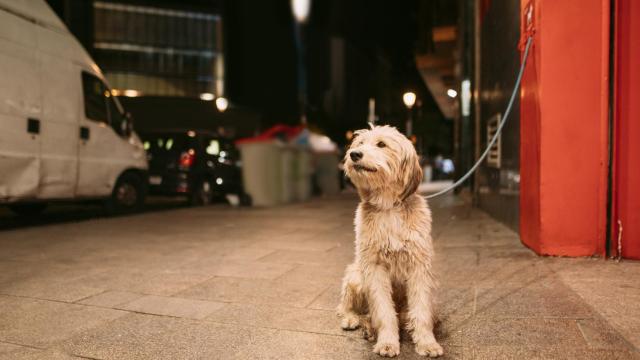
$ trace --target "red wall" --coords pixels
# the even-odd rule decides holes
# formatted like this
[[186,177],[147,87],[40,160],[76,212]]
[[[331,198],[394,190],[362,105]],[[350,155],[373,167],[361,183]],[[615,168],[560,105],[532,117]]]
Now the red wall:
[[604,253],[606,225],[606,207],[608,144],[607,119],[609,28],[609,0],[520,0],[523,12],[529,2],[534,3],[535,13],[534,20],[535,36],[533,48],[521,87],[521,237],[524,243],[540,254],[583,256]]
[[615,121],[613,198],[614,202],[612,223],[613,229],[612,254],[617,254],[619,229],[618,220],[622,222],[622,234],[621,239],[622,257],[640,259],[640,65],[638,61],[640,57],[640,0],[618,0],[616,5],[615,56],[615,86],[614,117]]

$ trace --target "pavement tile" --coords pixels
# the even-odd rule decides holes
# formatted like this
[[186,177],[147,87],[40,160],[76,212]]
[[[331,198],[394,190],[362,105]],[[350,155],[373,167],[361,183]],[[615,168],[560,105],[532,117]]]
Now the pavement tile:
[[20,296],[48,300],[52,300],[66,302],[74,302],[81,299],[103,292],[104,290],[100,288],[85,286],[77,283],[57,282],[45,282],[38,280],[36,281],[26,281],[15,283],[11,285],[0,288],[0,294]]
[[326,251],[336,247],[339,244],[335,241],[328,240],[317,234],[308,235],[313,238],[318,237],[315,239],[300,240],[297,233],[296,233],[284,236],[278,236],[277,239],[264,241],[259,242],[259,245],[274,249],[287,250],[310,251]]
[[152,314],[178,317],[196,319],[203,319],[212,313],[224,306],[224,303],[179,298],[173,297],[165,297],[149,295],[144,296],[125,304],[118,306],[119,309]]
[[38,360],[42,359],[53,360],[59,360],[80,359],[80,358],[55,350],[44,350],[0,342],[0,360]]
[[294,308],[283,306],[244,304],[229,303],[206,318],[208,320],[222,323],[253,326],[299,331],[345,336],[352,336],[361,337],[361,332],[343,331],[340,327],[340,322],[335,311]]
[[[372,344],[360,338],[360,331],[343,332],[335,315],[345,266],[353,260],[353,215],[356,204],[355,197],[345,196],[265,209],[218,206],[192,208],[5,231],[0,235],[0,293],[9,291],[16,296],[0,296],[0,359],[66,359],[74,356],[101,359],[380,359],[372,351]],[[439,321],[434,332],[445,349],[445,359],[640,359],[640,284],[640,262],[538,257],[520,243],[516,233],[455,196],[432,200],[436,257],[434,265],[440,284],[437,296]],[[400,359],[417,359],[409,337],[404,331]],[[59,301],[36,300],[35,296]],[[175,221],[165,222],[169,213]]]
[[65,350],[77,355],[103,359],[285,359],[342,359],[356,355],[362,355],[366,350],[366,344],[361,341],[344,337],[286,331],[282,330],[247,327],[174,318],[158,317],[140,314],[131,314],[105,325],[85,332],[70,339],[62,345]]
[[[446,286],[449,284],[456,287],[474,285],[484,287],[492,287],[508,285],[519,286],[523,284],[529,284],[545,282],[550,278],[555,278],[554,274],[539,260],[531,261],[533,260],[515,259],[508,260],[496,259],[480,259],[477,265],[472,263],[465,265],[461,265],[455,262],[451,265],[445,262],[439,261],[435,266],[441,286]],[[438,257],[442,258],[443,254],[439,254]]]
[[190,264],[183,267],[180,271],[202,273],[211,276],[220,276],[235,277],[255,279],[273,279],[278,277],[291,270],[295,266],[290,264],[284,264],[268,262],[226,260],[222,258],[216,259],[208,259]]
[[595,350],[582,348],[560,347],[549,346],[543,347],[528,348],[517,346],[487,346],[489,347],[469,348],[465,348],[465,358],[481,360],[492,360],[496,359],[515,360],[527,359],[538,360],[547,360],[551,359],[558,360],[573,360],[577,359],[592,360],[597,360],[608,359],[615,360],[631,360],[640,358],[639,354],[626,350]]
[[184,273],[177,271],[162,271],[115,269],[79,280],[83,283],[93,286],[101,286],[105,289],[155,295],[172,295],[183,290],[200,283],[210,278],[210,275],[194,273]]
[[26,345],[34,347],[44,348],[71,335],[76,332],[99,325],[124,315],[123,311],[56,302],[4,296],[0,296],[0,341]]
[[306,308],[315,309],[331,311],[335,312],[339,303],[340,299],[341,288],[338,282],[331,285],[311,302]]
[[274,252],[275,249],[264,246],[253,246],[249,246],[244,248],[233,248],[228,252],[222,255],[225,259],[248,261],[254,261],[264,257]]
[[348,256],[344,255],[337,257],[324,251],[298,250],[277,250],[277,251],[260,259],[260,261],[277,263],[294,264],[313,264],[317,265],[330,264],[340,264],[346,266],[353,259],[353,255]]
[[475,299],[475,315],[481,317],[490,317],[494,318],[509,317],[513,318],[524,317],[536,318],[547,317],[570,318],[589,318],[594,316],[593,310],[577,295],[557,279],[547,279],[543,282],[539,282],[517,286],[510,285],[488,288],[477,288]]
[[277,280],[295,282],[306,282],[310,281],[319,282],[324,282],[328,284],[336,285],[336,288],[340,286],[346,267],[344,264],[329,264],[325,265],[311,264],[298,264],[290,270],[277,278]]
[[464,346],[514,346],[540,348],[551,346],[570,348],[585,348],[587,344],[574,320],[566,319],[522,318],[517,319],[503,318],[473,318],[466,322],[462,322],[455,330],[459,330],[457,335]]
[[327,288],[327,284],[312,282],[293,282],[277,280],[262,280],[224,277],[216,277],[212,279],[181,292],[175,295],[186,298],[199,299],[224,302],[235,302],[259,304],[277,304],[298,307],[305,307],[315,299]]
[[141,297],[143,295],[122,291],[107,291],[79,301],[77,303],[81,304],[104,307],[114,307],[134,300]]
[[449,317],[469,317],[473,315],[476,309],[476,304],[475,299],[476,289],[472,287],[452,287],[442,286],[435,292],[436,300],[436,304],[437,316],[441,319],[445,319]]
[[590,349],[620,350],[634,350],[634,347],[624,338],[608,323],[600,319],[582,319],[577,320],[577,324]]

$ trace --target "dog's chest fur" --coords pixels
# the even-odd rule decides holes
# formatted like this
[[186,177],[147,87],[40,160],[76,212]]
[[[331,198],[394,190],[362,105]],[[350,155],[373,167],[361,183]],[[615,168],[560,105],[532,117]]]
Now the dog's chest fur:
[[418,259],[428,260],[432,253],[430,240],[431,222],[430,213],[426,204],[422,199],[413,199],[404,205],[388,209],[380,209],[361,202],[357,210],[355,223],[356,227],[356,252],[363,261],[380,263],[391,268],[405,268]]

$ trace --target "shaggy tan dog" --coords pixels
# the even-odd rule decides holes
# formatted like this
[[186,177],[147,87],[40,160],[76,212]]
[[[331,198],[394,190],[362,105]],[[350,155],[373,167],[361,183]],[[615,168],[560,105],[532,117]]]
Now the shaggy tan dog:
[[415,193],[422,179],[422,172],[415,149],[409,140],[394,128],[387,126],[358,131],[345,157],[346,173],[358,190],[361,200],[355,215],[355,261],[347,267],[342,286],[341,302],[338,308],[342,329],[352,330],[362,326],[368,339],[373,341],[377,337],[374,352],[383,356],[394,357],[400,353],[399,332],[399,322],[411,333],[417,354],[433,357],[442,356],[443,350],[434,337],[434,296],[436,281],[432,272],[433,249],[431,235],[431,213],[425,199]]

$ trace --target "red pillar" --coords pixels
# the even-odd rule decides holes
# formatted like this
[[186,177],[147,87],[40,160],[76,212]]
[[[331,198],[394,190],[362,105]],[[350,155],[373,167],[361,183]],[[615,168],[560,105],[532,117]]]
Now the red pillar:
[[523,242],[539,254],[582,256],[604,253],[605,245],[608,154],[608,114],[609,0],[521,0],[523,13],[530,3],[534,5],[533,25],[535,32],[534,43],[521,88],[521,237]]
[[622,257],[640,259],[640,106],[640,68],[639,64],[640,56],[640,2],[636,0],[617,0],[616,5],[615,50],[615,59],[614,116],[615,122],[613,200],[612,228],[613,232],[611,247],[611,254],[617,254],[620,247]]

